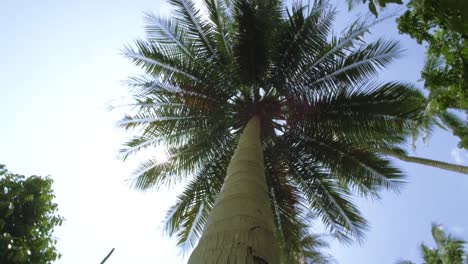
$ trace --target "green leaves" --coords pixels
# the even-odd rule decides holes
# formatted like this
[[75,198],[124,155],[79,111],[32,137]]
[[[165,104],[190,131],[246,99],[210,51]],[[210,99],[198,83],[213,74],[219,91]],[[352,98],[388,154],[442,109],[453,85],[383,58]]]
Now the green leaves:
[[270,52],[275,33],[275,26],[278,25],[281,14],[279,10],[280,8],[280,2],[276,0],[269,1],[257,0],[239,0],[234,2],[236,7],[235,18],[238,27],[236,31],[234,49],[240,77],[242,82],[246,85],[261,85],[263,78],[270,66]]
[[[462,264],[466,263],[464,259],[465,257],[464,247],[465,241],[455,238],[452,236],[445,233],[442,226],[437,224],[433,224],[431,229],[433,238],[436,243],[437,248],[428,247],[424,244],[421,244],[421,249],[423,258],[426,264]],[[396,264],[410,264],[414,262],[408,261],[400,261]]]
[[169,211],[166,220],[166,231],[171,235],[175,234],[179,239],[179,244],[185,252],[195,246],[202,233],[204,225],[207,219],[208,214],[213,206],[217,195],[220,191],[224,180],[225,173],[225,169],[228,165],[231,156],[234,151],[232,147],[234,145],[229,145],[224,153],[220,153],[217,155],[209,156],[210,160],[204,163],[200,169],[196,173],[192,181],[190,181],[183,193],[179,195],[176,203]]
[[188,50],[190,49],[189,43],[186,42],[184,31],[180,29],[178,25],[171,20],[167,19],[159,18],[152,14],[146,14],[145,20],[146,24],[146,30],[148,37],[148,39],[157,43],[172,45],[176,46],[182,52],[189,56],[193,56],[192,51]]
[[428,43],[427,52],[428,61],[421,75],[425,82],[425,87],[430,93],[429,97],[431,107],[438,111],[444,111],[448,108],[454,108],[462,110],[468,109],[468,56],[466,56],[468,44],[467,40],[468,30],[466,19],[463,14],[467,7],[466,1],[410,0],[407,5],[408,9],[398,20],[398,28],[401,33],[409,35],[420,43],[424,42]]
[[53,203],[54,195],[52,189],[52,179],[35,176],[31,176],[27,178],[22,175],[10,173],[6,169],[4,165],[0,165],[0,257],[0,262],[5,263],[35,263],[42,264],[49,263],[61,257],[55,246],[56,240],[52,235],[54,228],[61,225],[64,219],[57,214],[57,204]]
[[187,31],[187,36],[194,44],[199,50],[205,52],[210,56],[216,55],[215,54],[214,44],[212,42],[212,28],[210,24],[202,18],[199,10],[195,6],[194,2],[187,0],[170,0],[171,4],[175,7],[175,14],[177,14],[176,21]]
[[376,6],[372,0],[370,0],[368,6],[370,11],[377,17],[378,15]]
[[[413,135],[413,143],[422,131],[422,140],[425,142],[434,127],[438,126],[444,129],[448,129],[452,131],[454,135],[461,139],[457,147],[468,149],[468,124],[450,110],[446,109],[447,103],[451,102],[457,104],[457,101],[461,102],[465,99],[459,98],[459,94],[454,90],[458,89],[452,85],[454,82],[459,83],[459,79],[460,75],[455,76],[444,65],[444,60],[440,57],[429,55],[428,59],[422,72],[422,75],[425,81],[425,86],[431,90],[426,101],[426,107],[421,117],[416,123],[419,128]],[[459,108],[463,108],[463,105],[458,105]]]
[[134,99],[133,107],[120,123],[121,127],[135,132],[135,136],[126,143],[122,150],[122,159],[162,143],[169,147],[169,159],[163,163],[150,159],[142,163],[134,175],[133,186],[142,190],[175,184],[185,179],[189,182],[167,217],[167,233],[177,236],[181,245],[186,248],[193,247],[202,231],[204,224],[223,182],[230,156],[237,143],[238,136],[249,119],[255,115],[260,118],[266,178],[278,236],[288,263],[293,263],[305,255],[320,258],[313,250],[307,251],[302,239],[308,235],[307,229],[313,220],[320,218],[335,236],[346,242],[363,238],[367,224],[352,200],[354,195],[377,197],[381,189],[397,190],[404,175],[386,159],[377,154],[374,149],[395,149],[410,135],[425,106],[423,96],[411,86],[403,83],[378,83],[372,81],[378,73],[402,55],[397,42],[382,39],[366,44],[363,38],[373,23],[354,21],[342,35],[334,36],[331,32],[335,11],[322,1],[314,1],[308,9],[298,4],[283,8],[280,1],[248,0],[203,0],[204,12],[199,11],[192,0],[172,0],[175,18],[167,20],[147,15],[147,39],[137,41],[133,47],[126,50],[126,55],[145,71],[145,75],[133,78],[130,82]]

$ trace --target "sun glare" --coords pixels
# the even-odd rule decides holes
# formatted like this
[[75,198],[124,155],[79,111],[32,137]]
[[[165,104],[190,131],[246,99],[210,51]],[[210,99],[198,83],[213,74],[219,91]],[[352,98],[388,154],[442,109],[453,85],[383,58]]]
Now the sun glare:
[[168,161],[169,157],[167,151],[167,149],[163,146],[159,146],[151,150],[153,150],[153,156],[157,163],[163,163]]

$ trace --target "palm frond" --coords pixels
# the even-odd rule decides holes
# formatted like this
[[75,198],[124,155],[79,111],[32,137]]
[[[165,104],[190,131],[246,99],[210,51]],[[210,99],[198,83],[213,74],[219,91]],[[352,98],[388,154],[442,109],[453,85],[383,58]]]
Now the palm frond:
[[174,104],[183,102],[183,99],[188,97],[192,98],[197,97],[198,102],[208,100],[215,102],[223,99],[227,96],[223,92],[217,93],[210,91],[202,85],[198,86],[196,85],[192,85],[172,83],[170,81],[158,79],[150,76],[131,77],[127,83],[134,91],[134,96],[135,100],[142,100],[146,101],[149,99],[153,101],[158,101],[158,103],[170,103]]
[[147,73],[154,74],[164,74],[170,76],[174,74],[178,74],[193,81],[199,81],[199,79],[195,76],[180,67],[176,63],[165,56],[160,52],[160,47],[157,47],[156,45],[141,41],[136,41],[137,50],[127,47],[124,52],[127,57],[131,59],[137,66],[141,66]]
[[189,250],[196,244],[200,236],[207,218],[207,216],[213,205],[216,197],[220,191],[224,180],[226,168],[233,152],[232,145],[230,145],[231,149],[225,149],[224,152],[217,155],[213,155],[211,159],[203,163],[202,167],[196,174],[193,180],[189,183],[184,191],[178,198],[176,203],[167,214],[165,222],[165,228],[169,235],[177,234],[178,242],[184,250]]
[[291,254],[294,255],[302,251],[303,246],[300,242],[303,234],[304,224],[308,222],[303,217],[306,208],[296,188],[290,184],[290,180],[287,176],[285,164],[279,156],[274,154],[275,151],[267,148],[265,152],[265,163],[267,184],[270,190],[270,195],[272,203],[272,210],[275,218],[275,222],[281,242],[283,250],[285,255]]
[[160,137],[153,137],[155,138],[149,137],[142,136],[138,137],[135,137],[125,143],[124,142],[124,147],[120,149],[121,159],[124,161],[131,155],[142,151],[143,150],[160,145],[163,141],[164,140]]
[[[289,82],[297,77],[297,71],[304,67],[307,60],[304,58],[310,58],[318,55],[320,51],[327,47],[327,37],[331,29],[331,25],[335,15],[335,11],[327,8],[325,3],[318,1],[313,4],[311,12],[306,15],[303,7],[298,6],[287,12],[288,18],[279,25],[280,29],[275,41],[278,43],[272,53],[272,58],[274,67],[273,69],[272,80],[277,88],[287,87]],[[291,93],[287,89],[284,93]]]
[[[354,144],[333,136],[333,135],[322,134],[321,136],[312,137],[299,135],[298,137],[291,136],[287,141],[292,143],[294,139],[301,154],[306,158],[325,169],[337,175],[333,176],[352,185],[355,183],[355,188],[364,185],[370,190],[382,188],[393,190],[397,190],[402,178],[402,173],[396,168],[390,165],[389,161],[370,151],[364,147],[360,148]],[[361,189],[362,193],[366,193],[365,189]]]
[[442,122],[442,124],[450,129],[454,135],[460,138],[460,142],[458,143],[458,147],[466,149],[468,149],[468,122],[464,121],[462,121],[459,117],[454,114],[447,111],[445,111],[438,113],[438,115],[437,115]]
[[[332,42],[327,45],[320,53],[315,56],[311,58],[306,58],[308,61],[308,63],[302,63],[306,66],[301,71],[302,74],[308,74],[312,70],[316,69],[320,65],[327,65],[327,62],[333,62],[335,56],[341,56],[354,47],[354,45],[363,43],[363,36],[368,33],[372,24],[358,20],[352,23],[345,31],[346,32],[341,38],[333,37]],[[298,80],[303,80],[307,78],[303,77],[302,78],[298,78]]]
[[414,120],[419,117],[424,105],[423,102],[424,98],[422,94],[410,85],[402,83],[369,83],[353,87],[350,91],[344,87],[333,93],[320,94],[311,96],[310,103],[301,103],[302,108],[295,111],[294,122],[298,122],[308,131],[328,131],[337,137],[341,137],[359,144],[371,143],[373,144],[402,143],[414,128]]
[[127,128],[146,125],[151,124],[162,121],[181,120],[196,118],[197,117],[191,116],[178,116],[180,117],[174,116],[159,116],[156,114],[152,115],[144,114],[140,114],[134,117],[128,116],[124,117],[120,122],[119,120],[119,126],[121,126]]
[[270,62],[269,60],[274,32],[275,27],[276,27],[281,16],[280,7],[280,1],[275,0],[271,1],[251,0],[239,0],[235,2],[235,20],[238,28],[235,36],[234,49],[234,54],[237,59],[236,63],[239,70],[239,75],[244,84],[248,85],[261,84],[266,74],[270,67]]
[[426,263],[442,263],[442,260],[441,260],[437,249],[432,249],[429,247],[423,244],[421,246],[421,250],[423,254],[423,257]]
[[212,56],[216,55],[216,51],[214,47],[212,33],[212,29],[209,23],[201,17],[200,10],[196,9],[195,3],[191,0],[170,0],[170,3],[174,6],[175,10],[175,18],[180,26],[186,31],[189,39],[194,42],[198,49],[208,53],[208,56]]
[[131,180],[131,184],[135,189],[142,190],[146,190],[151,188],[157,186],[162,183],[164,175],[165,170],[172,165],[165,163],[159,163],[156,158],[151,158],[140,164],[133,174],[133,178]]
[[309,262],[315,264],[327,264],[336,263],[334,258],[331,256],[322,252],[323,248],[329,247],[329,243],[324,240],[322,236],[315,234],[307,233],[301,241],[304,246],[303,254],[305,259]]
[[319,73],[319,75],[315,74],[313,80],[307,86],[314,87],[323,82],[350,82],[351,84],[362,83],[373,77],[381,70],[390,65],[390,63],[402,56],[402,53],[397,41],[386,41],[381,39],[377,41],[369,44],[364,47],[351,52],[344,57],[336,59],[329,71]]
[[309,188],[316,190],[314,192],[309,198],[311,205],[314,210],[322,220],[322,221],[330,230],[333,235],[342,242],[350,243],[354,238],[361,242],[364,236],[364,232],[367,228],[367,223],[351,200],[351,195],[347,190],[341,187],[333,179],[316,179]]
[[176,46],[186,55],[190,57],[194,57],[193,51],[190,51],[189,43],[185,43],[186,40],[185,35],[186,33],[178,27],[178,25],[171,20],[157,17],[153,14],[149,13],[145,15],[146,29],[148,39],[155,43],[167,44]]
[[290,144],[296,145],[294,150],[289,153],[283,152],[282,154],[286,156],[288,161],[289,174],[299,190],[304,194],[312,210],[315,211],[322,221],[336,237],[345,242],[350,242],[352,237],[361,239],[366,228],[366,222],[362,217],[357,209],[350,200],[350,194],[347,188],[343,188],[333,176],[326,170],[322,169],[319,164],[311,160],[307,154],[300,150],[296,149],[301,147],[291,142],[285,142],[285,145]]
[[210,21],[215,25],[213,34],[215,35],[216,41],[217,49],[220,54],[220,59],[222,64],[230,64],[233,60],[232,45],[232,38],[234,34],[233,29],[232,11],[229,9],[224,0],[204,0],[205,5],[208,9]]

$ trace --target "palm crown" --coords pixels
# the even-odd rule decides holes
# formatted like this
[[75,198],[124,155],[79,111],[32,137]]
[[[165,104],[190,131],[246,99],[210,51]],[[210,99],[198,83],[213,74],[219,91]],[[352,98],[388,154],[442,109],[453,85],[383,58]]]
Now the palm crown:
[[[436,244],[437,248],[432,248],[424,244],[425,243],[421,244],[421,250],[424,261],[424,264],[463,264],[467,263],[467,256],[465,256],[464,247],[465,241],[456,238],[446,233],[443,229],[441,225],[433,224],[432,227],[432,236]],[[396,264],[414,264],[414,262],[406,260],[401,260],[396,262]]]
[[259,117],[264,156],[266,180],[278,236],[286,252],[296,252],[302,250],[300,241],[307,229],[311,215],[319,217],[334,235],[345,241],[362,237],[367,224],[350,198],[354,194],[377,197],[379,188],[396,189],[403,176],[400,170],[392,166],[388,160],[376,153],[376,149],[400,150],[396,147],[410,134],[423,106],[421,93],[404,83],[384,83],[373,81],[377,73],[402,54],[397,43],[381,39],[367,44],[362,40],[371,25],[361,21],[354,22],[339,37],[331,34],[335,11],[319,0],[307,8],[297,4],[286,8],[279,0],[204,0],[200,11],[192,0],[172,0],[174,19],[163,19],[150,14],[146,16],[147,37],[124,50],[126,55],[146,73],[131,79],[136,108],[133,114],[126,116],[120,123],[122,127],[129,129],[137,128],[137,136],[128,142],[122,150],[124,157],[143,149],[163,143],[169,146],[169,160],[161,164],[152,159],[142,163],[135,173],[133,187],[142,190],[178,182],[188,177],[188,184],[167,216],[167,229],[170,234],[176,234],[180,242],[190,247],[196,243],[215,200],[221,189],[229,161],[243,127],[253,115]]

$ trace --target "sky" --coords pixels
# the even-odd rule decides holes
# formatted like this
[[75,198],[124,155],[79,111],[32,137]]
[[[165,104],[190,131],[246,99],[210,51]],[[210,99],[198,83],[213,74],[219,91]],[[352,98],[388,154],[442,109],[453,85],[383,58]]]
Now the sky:
[[[54,180],[54,189],[60,213],[67,221],[53,233],[58,240],[58,248],[63,256],[57,263],[99,263],[112,247],[116,250],[106,263],[186,263],[174,240],[163,233],[162,224],[166,211],[174,202],[177,194],[183,186],[144,193],[131,189],[127,180],[136,164],[136,159],[124,163],[117,158],[118,149],[130,135],[115,126],[123,114],[123,109],[109,110],[109,105],[120,104],[129,98],[128,90],[123,81],[140,71],[120,54],[124,46],[143,36],[143,11],[169,16],[169,6],[161,0],[110,1],[2,0],[0,4],[1,59],[0,68],[0,164],[6,164],[10,171],[26,175],[50,175]],[[334,241],[327,252],[344,264],[390,264],[401,258],[419,261],[419,246],[422,241],[431,244],[430,227],[432,222],[443,223],[446,230],[461,238],[468,239],[468,176],[396,161],[394,162],[407,173],[407,182],[399,194],[386,192],[379,201],[357,200],[360,209],[371,225],[364,242],[347,246]],[[424,48],[407,37],[399,36],[393,21],[389,20],[375,27],[373,37],[398,38],[405,49],[405,56],[381,75],[381,79],[417,82],[424,59]],[[415,155],[468,165],[468,153],[456,148],[457,139],[446,131],[436,131],[426,145],[419,143]],[[337,28],[343,27],[349,19],[349,13],[342,11],[337,18]],[[158,149],[153,155],[162,155]]]

